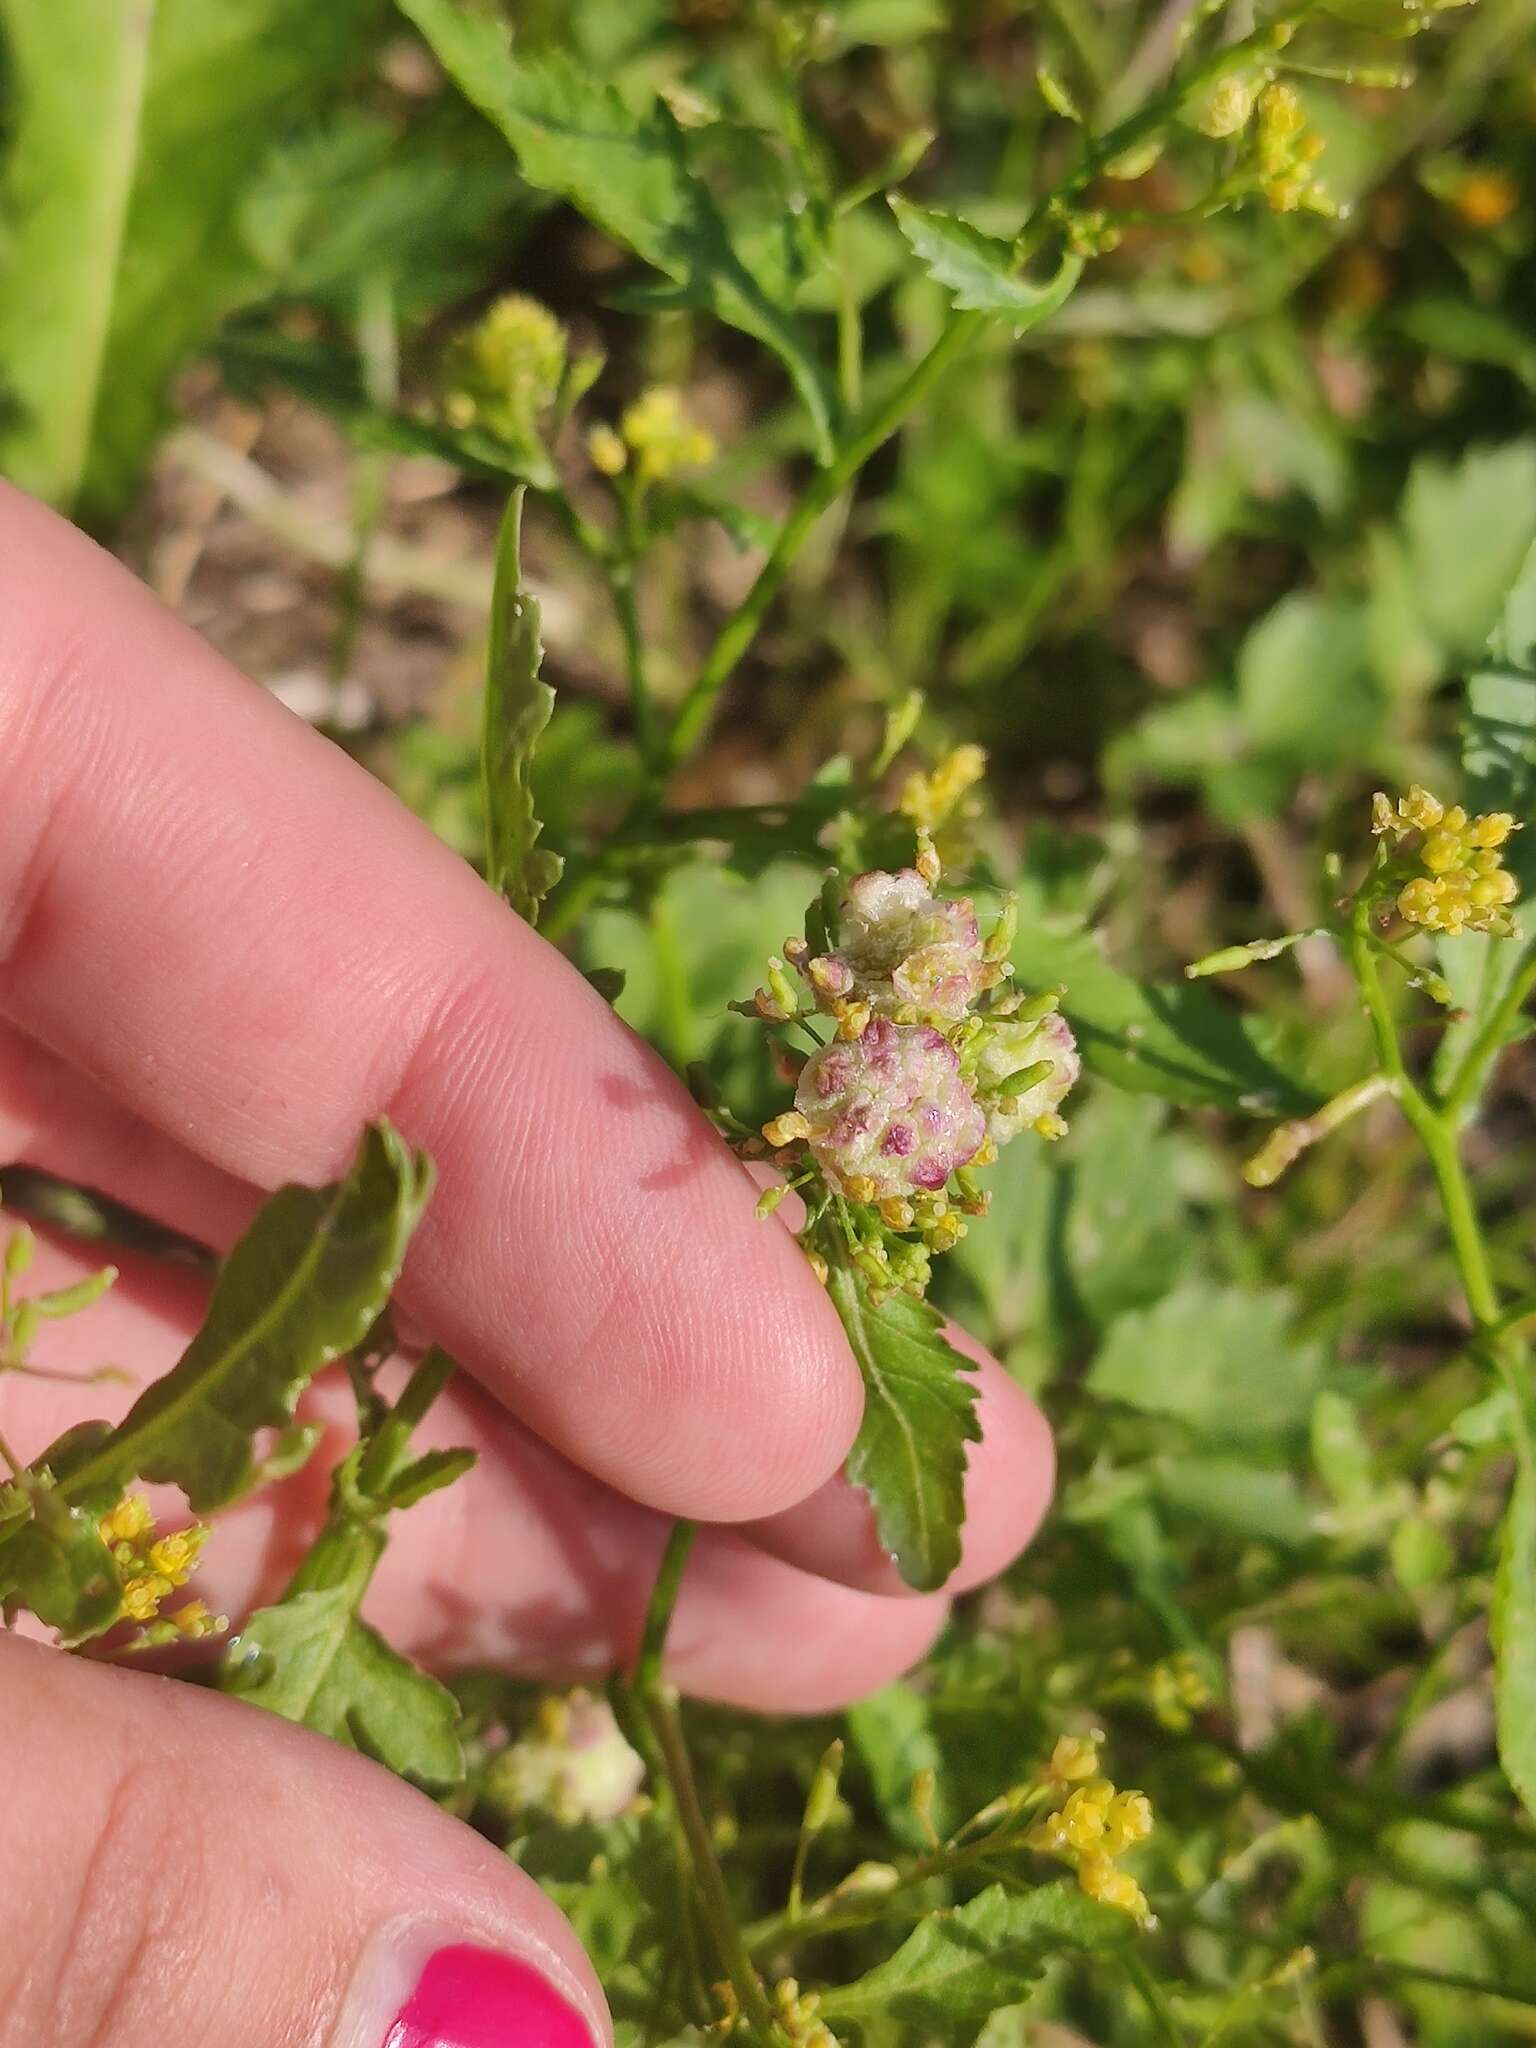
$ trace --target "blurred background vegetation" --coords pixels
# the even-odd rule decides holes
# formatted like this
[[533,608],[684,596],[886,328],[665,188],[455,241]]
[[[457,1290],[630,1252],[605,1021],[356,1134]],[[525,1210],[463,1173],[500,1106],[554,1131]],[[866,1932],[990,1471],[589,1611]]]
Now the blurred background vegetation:
[[[804,912],[842,756],[869,757],[892,707],[924,693],[905,768],[980,741],[992,770],[961,850],[1022,892],[1021,974],[1073,988],[1097,1048],[1068,1140],[1000,1179],[995,1212],[947,1262],[948,1300],[1044,1400],[1062,1444],[1061,1498],[1042,1541],[1006,1582],[967,1603],[929,1670],[854,1712],[829,1869],[923,1839],[909,1785],[930,1766],[951,1821],[1036,1767],[1060,1727],[1104,1726],[1118,1779],[1148,1787],[1160,1820],[1140,1873],[1156,1907],[1161,2016],[1103,1970],[1064,1962],[986,2026],[986,2046],[1192,2040],[1466,2044],[1536,2038],[1536,1841],[1495,1766],[1484,1615],[1508,1452],[1482,1406],[1439,1224],[1408,1131],[1385,1106],[1260,1195],[1238,1177],[1263,1115],[1315,1101],[1361,1071],[1365,1028],[1332,948],[1312,942],[1210,998],[1160,986],[1210,948],[1317,922],[1330,850],[1363,861],[1374,785],[1457,789],[1461,693],[1536,534],[1536,11],[1508,0],[1421,16],[1392,0],[1337,0],[1312,19],[1296,80],[1340,217],[1202,204],[1219,144],[1189,109],[1154,162],[1111,165],[1088,197],[1119,229],[1066,306],[1019,342],[989,332],[819,526],[671,797],[731,815],[725,859],[688,836],[603,871],[586,918],[552,928],[586,966],[624,970],[620,1010],[679,1066],[702,1060],[743,1115],[776,1106],[753,1034],[726,1013]],[[495,523],[523,453],[456,425],[442,401],[457,339],[508,289],[546,304],[594,379],[551,445],[565,507],[602,526],[613,503],[586,436],[656,384],[679,388],[713,452],[664,489],[636,598],[658,702],[674,704],[753,574],[815,451],[806,414],[774,354],[668,289],[578,208],[536,185],[399,14],[373,0],[0,1],[0,469],[81,517],[234,660],[366,761],[466,855],[481,851],[475,733]],[[672,107],[734,209],[765,235],[783,223],[783,161],[842,195],[889,185],[1009,235],[1078,150],[1074,112],[1102,129],[1163,83],[1183,32],[1222,15],[1204,0],[520,0],[517,46]],[[565,510],[534,489],[524,547],[544,614],[556,708],[535,773],[547,844],[592,858],[640,785],[620,623]],[[880,396],[936,333],[945,304],[878,201],[838,211],[794,302],[849,411]],[[640,1821],[574,1831],[480,1809],[572,1911],[636,2040],[667,1956]],[[769,1729],[721,1715],[703,1724],[707,1795],[748,1917],[776,1907],[807,1781],[830,1727]],[[1469,1139],[1503,1279],[1529,1293],[1536,1063],[1516,1047]],[[523,1709],[486,1682],[488,1722]],[[843,1972],[873,1959],[849,1934]]]

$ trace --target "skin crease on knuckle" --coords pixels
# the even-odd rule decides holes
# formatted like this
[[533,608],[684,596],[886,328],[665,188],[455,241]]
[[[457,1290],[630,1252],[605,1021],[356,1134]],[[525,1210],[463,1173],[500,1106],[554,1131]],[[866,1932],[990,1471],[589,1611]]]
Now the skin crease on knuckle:
[[[791,1248],[757,1227],[734,1161],[675,1079],[557,953],[529,934],[461,863],[360,768],[222,663],[81,536],[0,494],[16,604],[0,650],[10,717],[27,726],[24,768],[0,767],[7,801],[0,823],[0,900],[33,888],[0,1000],[11,1021],[216,1166],[263,1186],[332,1173],[362,1119],[390,1107],[408,1137],[435,1156],[441,1180],[403,1281],[404,1303],[563,1452],[665,1511],[742,1521],[789,1506],[836,1469],[858,1425],[859,1383],[832,1310]],[[68,670],[49,669],[46,626],[65,598],[78,623]],[[754,1458],[721,1457],[721,1436],[738,1428],[757,1445]],[[62,675],[57,696],[40,695],[38,675]]]
[[361,1954],[384,1927],[421,1923],[526,1959],[574,2005],[597,2043],[608,2039],[604,1999],[574,1937],[554,1908],[492,1847],[368,1761],[260,1712],[148,1676],[105,1670],[17,1640],[0,1644],[0,1698],[16,1765],[0,1827],[7,1868],[26,1877],[9,1890],[6,1952],[0,1959],[0,2048],[327,2048]]

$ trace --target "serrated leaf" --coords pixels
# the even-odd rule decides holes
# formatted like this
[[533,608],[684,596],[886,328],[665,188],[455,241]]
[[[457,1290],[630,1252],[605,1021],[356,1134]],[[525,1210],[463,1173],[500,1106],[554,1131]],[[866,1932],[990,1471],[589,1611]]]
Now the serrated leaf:
[[173,1370],[144,1391],[120,1424],[103,1439],[49,1455],[62,1492],[71,1502],[115,1497],[136,1480],[177,1484],[197,1513],[220,1507],[246,1489],[256,1467],[254,1435],[265,1428],[286,1429],[300,1391],[323,1366],[359,1344],[387,1299],[430,1187],[430,1166],[385,1123],[369,1128],[346,1179],[320,1190],[290,1185],[269,1199],[222,1267],[202,1326]]
[[[791,304],[803,271],[804,204],[797,206],[765,138],[722,122],[685,130],[660,98],[636,111],[609,83],[562,58],[526,58],[512,54],[503,26],[493,15],[456,0],[397,0],[461,91],[503,132],[528,183],[560,196],[674,282],[686,303],[708,305],[723,321],[755,336],[778,354],[807,408],[823,458],[830,452],[830,411],[822,377]],[[721,199],[705,173],[722,167],[731,187]]]
[[1320,1097],[1300,1076],[1278,1063],[1275,1032],[1264,1022],[1234,1008],[1196,984],[1141,983],[1119,971],[1104,958],[1092,933],[1079,926],[1064,929],[1041,922],[1022,927],[1012,951],[1020,981],[1035,988],[1066,984],[1062,1005],[1090,1070],[1128,1090],[1158,1095],[1169,1101],[1213,1104],[1271,1116],[1300,1115],[1317,1106]]
[[1040,284],[1018,273],[1012,242],[985,233],[959,217],[928,209],[894,194],[888,199],[902,233],[930,275],[950,291],[955,307],[1005,316],[1019,336],[1065,304],[1082,273],[1083,259],[1066,250],[1054,275]]
[[522,584],[520,557],[521,489],[510,498],[498,540],[482,733],[481,758],[486,820],[486,878],[529,923],[536,923],[543,900],[563,872],[562,859],[537,845],[543,828],[534,810],[531,779],[535,750],[554,710],[555,692],[542,678],[541,607]]
[[1528,1812],[1536,1816],[1536,1475],[1528,1448],[1522,1443],[1513,1486],[1504,1519],[1490,1618],[1495,1657],[1495,1698],[1498,1748],[1503,1770]]
[[889,2018],[911,2027],[940,2029],[948,2039],[959,2025],[976,2023],[1026,1995],[1051,1957],[1065,1953],[1105,1953],[1126,1947],[1136,1935],[1128,1917],[1090,1899],[1074,1887],[1058,1882],[1025,1893],[1012,1893],[994,1884],[958,1909],[936,1911],[921,1923],[895,1953],[853,1984],[821,1993],[819,2012],[831,2024]]
[[428,1785],[446,1786],[463,1777],[457,1702],[443,1686],[398,1655],[355,1613],[356,1590],[348,1583],[303,1590],[253,1616],[229,1649],[227,1689],[233,1694],[362,1751],[399,1773]]
[[1211,1439],[1229,1441],[1260,1439],[1299,1429],[1309,1418],[1323,1363],[1319,1347],[1298,1340],[1289,1330],[1293,1305],[1283,1292],[1255,1293],[1192,1279],[1149,1308],[1122,1315],[1113,1325],[1088,1377],[1087,1386],[1098,1399],[1116,1401],[1147,1413],[1177,1418]]
[[219,0],[158,0],[103,6],[100,0],[0,0],[11,127],[4,208],[10,227],[0,285],[0,360],[8,380],[11,417],[0,421],[0,468],[37,493],[107,518],[120,509],[159,427],[169,375],[256,281],[251,259],[232,226],[239,199],[279,125],[319,108],[365,49],[381,0]]
[[966,1444],[980,1439],[972,1364],[944,1340],[939,1313],[927,1303],[896,1293],[874,1308],[862,1278],[846,1267],[834,1267],[826,1283],[865,1381],[865,1414],[846,1467],[849,1479],[867,1493],[874,1507],[878,1538],[908,1584],[924,1592],[941,1586],[958,1564],[965,1503]]

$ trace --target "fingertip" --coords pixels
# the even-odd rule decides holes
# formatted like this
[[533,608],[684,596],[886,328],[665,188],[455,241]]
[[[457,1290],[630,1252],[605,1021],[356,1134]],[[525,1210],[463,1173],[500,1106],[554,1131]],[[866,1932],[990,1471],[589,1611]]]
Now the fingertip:
[[[808,1715],[838,1711],[885,1686],[927,1656],[948,1618],[949,1601],[938,1593],[894,1602],[791,1569],[733,1531],[705,1531],[686,1577],[669,1638],[668,1673],[695,1697],[759,1712]],[[751,1615],[751,1626],[722,1634],[719,1616],[732,1610]]]
[[[1050,1427],[1036,1402],[970,1334],[951,1324],[945,1330],[951,1344],[976,1364],[980,1441],[971,1446],[966,1473],[966,1510],[961,1561],[943,1590],[950,1596],[974,1589],[1003,1571],[1031,1541],[1045,1515],[1055,1482],[1055,1451]],[[878,1538],[873,1510],[867,1496],[838,1472],[797,1507],[753,1523],[746,1533],[770,1554],[803,1570],[874,1595],[914,1597]]]

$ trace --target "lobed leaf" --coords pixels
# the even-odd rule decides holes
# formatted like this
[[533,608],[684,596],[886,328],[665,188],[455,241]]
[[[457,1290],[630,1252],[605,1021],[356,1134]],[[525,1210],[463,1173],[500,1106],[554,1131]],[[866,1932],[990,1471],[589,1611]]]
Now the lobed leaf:
[[874,1308],[862,1279],[847,1267],[834,1267],[826,1283],[865,1381],[865,1411],[846,1469],[849,1479],[867,1493],[874,1507],[878,1537],[908,1584],[924,1592],[941,1586],[959,1563],[967,1445],[981,1437],[975,1414],[976,1390],[967,1377],[975,1368],[945,1340],[938,1312],[927,1303],[896,1293]]
[[1111,1953],[1134,1940],[1134,1925],[1125,1915],[1091,1900],[1074,1886],[1056,1882],[1022,1894],[995,1884],[958,1908],[937,1911],[921,1922],[895,1954],[850,1985],[821,1994],[819,2013],[831,2024],[889,2018],[911,2027],[938,2030],[945,2040],[1027,1995],[1050,1959],[1065,1952]]
[[369,1755],[398,1773],[428,1785],[447,1786],[463,1778],[463,1760],[458,1734],[459,1706],[447,1689],[396,1653],[376,1631],[357,1617],[355,1588],[343,1583],[301,1591],[253,1616],[230,1649],[228,1691]]
[[263,1428],[287,1429],[300,1391],[321,1368],[359,1344],[388,1298],[431,1185],[430,1165],[383,1122],[367,1130],[348,1176],[330,1187],[284,1187],[267,1202],[222,1267],[203,1325],[173,1370],[144,1391],[122,1422],[104,1437],[64,1439],[45,1459],[70,1503],[110,1502],[136,1479],[177,1484],[199,1514],[224,1505],[247,1488],[258,1472],[254,1438]]
[[1066,302],[1083,272],[1083,258],[1064,250],[1055,273],[1040,284],[1018,273],[1013,243],[986,233],[956,216],[928,209],[892,193],[888,199],[903,234],[931,277],[948,289],[957,308],[1005,316],[1017,337],[1059,309]]
[[481,746],[481,761],[486,819],[486,878],[529,923],[536,923],[542,902],[563,871],[563,860],[537,845],[543,828],[535,813],[531,784],[534,754],[554,710],[555,692],[542,678],[541,607],[521,583],[520,526],[523,491],[511,495],[498,538]]
[[1099,1399],[1116,1401],[1147,1413],[1178,1418],[1210,1438],[1231,1441],[1261,1439],[1300,1429],[1310,1415],[1323,1363],[1320,1348],[1297,1339],[1290,1329],[1292,1302],[1283,1292],[1250,1292],[1193,1278],[1151,1307],[1123,1315],[1114,1322],[1089,1375],[1087,1387]]
[[[462,0],[397,0],[461,91],[503,132],[529,184],[557,194],[676,284],[671,301],[709,307],[723,320],[762,341],[779,355],[806,407],[824,460],[830,451],[830,410],[822,376],[790,304],[804,269],[802,215],[765,139],[726,122],[684,129],[663,100],[633,109],[613,87],[561,57],[527,58],[514,54],[499,20]],[[719,199],[705,171],[725,170],[728,195]]]

